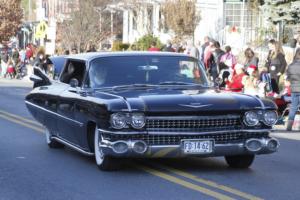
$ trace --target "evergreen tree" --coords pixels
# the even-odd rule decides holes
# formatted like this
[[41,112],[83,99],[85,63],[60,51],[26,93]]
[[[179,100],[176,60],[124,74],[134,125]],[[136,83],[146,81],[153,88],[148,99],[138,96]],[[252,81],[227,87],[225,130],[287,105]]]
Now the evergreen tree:
[[275,24],[279,22],[283,21],[287,23],[297,24],[300,23],[300,1],[298,0],[264,0],[263,4],[261,8],[263,14],[267,19]]

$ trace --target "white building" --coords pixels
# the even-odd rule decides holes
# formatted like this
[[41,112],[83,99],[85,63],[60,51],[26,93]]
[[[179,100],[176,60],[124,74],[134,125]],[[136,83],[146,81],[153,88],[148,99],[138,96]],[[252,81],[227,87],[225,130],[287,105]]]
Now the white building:
[[36,0],[36,19],[38,22],[45,21],[47,24],[46,37],[38,38],[34,39],[39,40],[40,44],[40,45],[45,46],[46,52],[48,54],[54,54],[56,46],[56,41],[57,23],[69,18],[71,13],[75,10],[78,9],[78,0]]
[[[198,0],[196,6],[201,16],[201,20],[195,30],[194,37],[195,42],[200,41],[206,36],[209,36],[214,39],[219,41],[222,44],[229,44],[233,46],[240,47],[250,41],[254,38],[254,24],[258,24],[258,18],[254,16],[252,12],[247,5],[246,0]],[[124,9],[123,18],[123,43],[133,43],[146,34],[153,34],[161,39],[162,42],[166,42],[168,39],[172,39],[173,35],[172,32],[164,32],[160,24],[163,17],[161,14],[161,5],[164,0],[149,0],[144,2],[146,6],[137,11],[132,9]]]

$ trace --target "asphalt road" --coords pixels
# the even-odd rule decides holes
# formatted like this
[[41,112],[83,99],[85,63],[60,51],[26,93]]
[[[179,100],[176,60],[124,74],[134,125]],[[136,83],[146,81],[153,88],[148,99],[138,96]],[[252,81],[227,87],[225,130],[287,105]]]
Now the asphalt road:
[[11,85],[10,83],[0,81],[0,200],[17,200],[72,199],[131,199],[136,200],[145,199],[166,200],[170,199],[175,200],[230,199],[283,199],[296,200],[300,199],[299,181],[300,177],[300,140],[297,132],[288,139],[283,139],[288,133],[279,133],[281,146],[279,152],[269,155],[258,156],[249,170],[236,170],[228,168],[223,158],[203,158],[172,159],[164,160],[159,159],[147,160],[127,160],[119,171],[109,172],[103,172],[98,169],[93,158],[84,156],[68,148],[60,149],[49,149],[45,142],[43,127],[36,123],[25,108],[24,97],[31,89],[27,87],[16,87],[24,84]]

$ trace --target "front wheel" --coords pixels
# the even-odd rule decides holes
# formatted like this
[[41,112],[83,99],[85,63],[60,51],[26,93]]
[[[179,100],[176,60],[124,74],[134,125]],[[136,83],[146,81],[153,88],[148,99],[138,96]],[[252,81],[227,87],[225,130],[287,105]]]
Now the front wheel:
[[115,161],[115,159],[104,154],[101,147],[100,148],[99,143],[101,140],[101,135],[99,132],[97,127],[95,128],[94,141],[94,145],[95,157],[96,163],[99,169],[105,171],[109,171],[117,169],[116,159]]
[[225,156],[225,159],[228,165],[233,168],[249,168],[253,162],[255,157],[255,155],[236,155],[234,156]]
[[45,133],[46,139],[46,141],[49,147],[52,148],[63,148],[64,146],[64,145],[58,142],[51,138],[51,133],[47,128]]

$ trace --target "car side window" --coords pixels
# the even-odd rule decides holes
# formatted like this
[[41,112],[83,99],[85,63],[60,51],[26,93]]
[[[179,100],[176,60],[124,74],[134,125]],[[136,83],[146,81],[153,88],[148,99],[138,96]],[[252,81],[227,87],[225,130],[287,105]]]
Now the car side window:
[[86,62],[76,61],[68,61],[60,78],[61,82],[68,84],[70,83],[70,80],[74,78],[78,80],[79,86],[78,84],[79,88],[82,84],[86,68],[85,63]]

